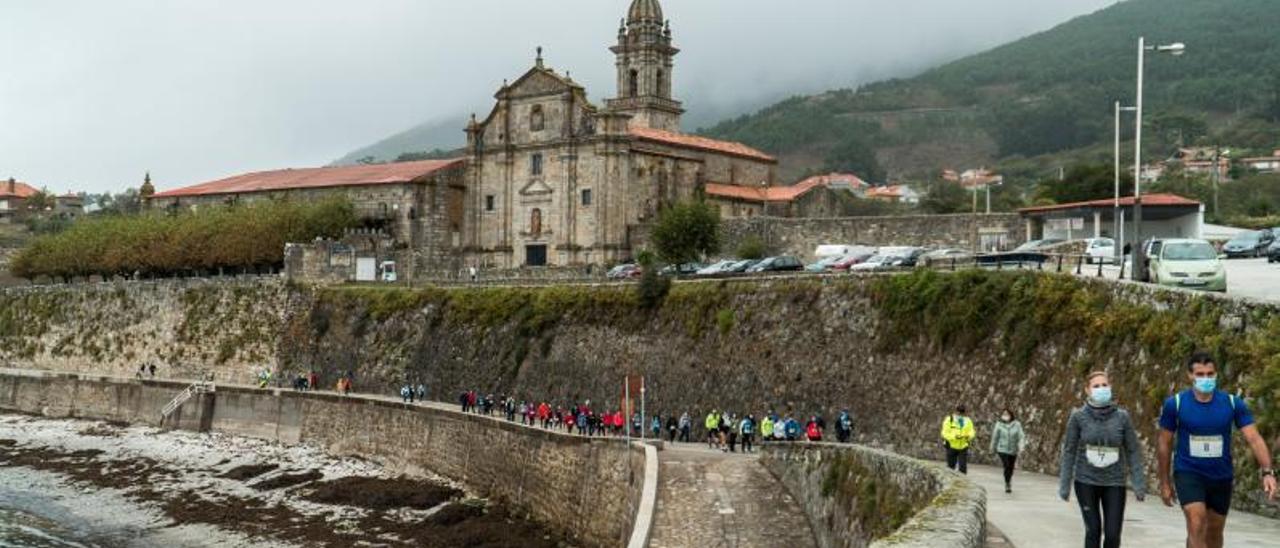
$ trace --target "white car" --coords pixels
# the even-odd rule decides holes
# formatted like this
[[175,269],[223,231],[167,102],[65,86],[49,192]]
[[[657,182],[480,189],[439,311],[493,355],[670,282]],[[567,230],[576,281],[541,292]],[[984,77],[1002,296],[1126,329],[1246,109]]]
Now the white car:
[[1116,261],[1116,245],[1114,240],[1110,238],[1090,238],[1085,240],[1085,254],[1088,263],[1092,264],[1098,262],[1106,263]]
[[729,271],[729,267],[736,265],[739,261],[727,260],[723,260],[700,269],[696,273],[696,275],[702,276],[722,274]]

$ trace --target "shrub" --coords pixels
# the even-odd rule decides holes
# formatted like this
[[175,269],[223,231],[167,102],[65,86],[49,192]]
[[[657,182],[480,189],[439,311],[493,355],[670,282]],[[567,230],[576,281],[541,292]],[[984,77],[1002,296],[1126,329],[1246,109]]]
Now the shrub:
[[767,254],[767,249],[763,242],[756,236],[750,236],[742,241],[739,245],[736,251],[736,255],[741,259],[748,260],[756,260],[763,259]]

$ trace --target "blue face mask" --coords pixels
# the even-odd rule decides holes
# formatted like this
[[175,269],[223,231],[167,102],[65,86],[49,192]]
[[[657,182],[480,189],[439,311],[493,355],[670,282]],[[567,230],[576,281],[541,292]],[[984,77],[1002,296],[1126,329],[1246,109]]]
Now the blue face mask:
[[1198,377],[1194,379],[1194,386],[1197,391],[1204,394],[1212,393],[1216,388],[1216,377]]
[[1100,406],[1104,406],[1110,404],[1112,400],[1112,392],[1110,387],[1098,387],[1093,389],[1090,398],[1093,403]]

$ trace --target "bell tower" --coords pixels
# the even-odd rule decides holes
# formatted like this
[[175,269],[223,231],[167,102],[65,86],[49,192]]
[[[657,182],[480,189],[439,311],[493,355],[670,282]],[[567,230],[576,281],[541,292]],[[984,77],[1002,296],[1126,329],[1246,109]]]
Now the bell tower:
[[674,57],[680,51],[672,45],[672,35],[669,21],[663,20],[663,12],[658,0],[634,0],[618,31],[618,44],[610,48],[616,57],[617,79],[617,97],[606,102],[609,109],[619,113],[632,115],[631,125],[677,132],[680,128],[680,118],[684,111],[680,102],[672,99],[672,76]]

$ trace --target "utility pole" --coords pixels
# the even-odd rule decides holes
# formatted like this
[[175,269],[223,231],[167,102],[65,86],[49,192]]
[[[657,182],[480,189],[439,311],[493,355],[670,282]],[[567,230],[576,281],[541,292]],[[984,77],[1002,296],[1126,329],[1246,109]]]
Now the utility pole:
[[1131,249],[1134,257],[1133,266],[1131,270],[1131,279],[1137,281],[1143,278],[1139,273],[1145,271],[1145,254],[1142,248],[1141,232],[1142,214],[1142,207],[1140,190],[1141,182],[1142,128],[1144,71],[1146,47],[1145,42],[1145,37],[1140,37],[1138,45],[1138,56],[1136,102],[1135,152],[1134,211],[1134,244]]

